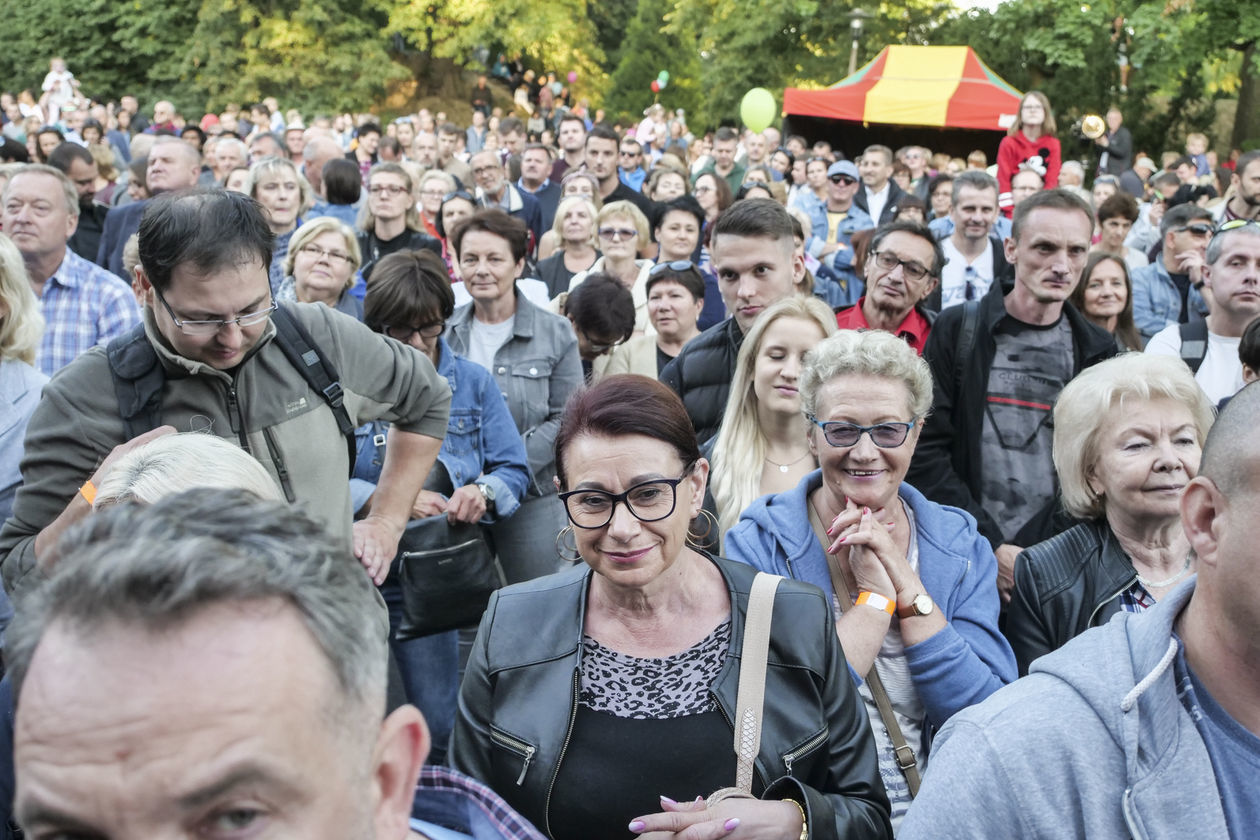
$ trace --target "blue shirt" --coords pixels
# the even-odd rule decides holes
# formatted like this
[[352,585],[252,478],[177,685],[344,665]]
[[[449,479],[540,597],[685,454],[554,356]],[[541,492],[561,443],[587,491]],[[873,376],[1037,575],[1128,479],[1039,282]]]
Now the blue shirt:
[[1226,821],[1231,838],[1249,837],[1251,832],[1260,822],[1260,799],[1255,798],[1252,787],[1253,780],[1260,776],[1260,739],[1232,718],[1214,699],[1190,669],[1184,654],[1184,645],[1179,645],[1176,669],[1182,701],[1195,723],[1206,747],[1213,769]]
[[636,169],[628,171],[620,168],[618,170],[619,180],[628,187],[636,192],[640,192],[643,184],[647,176],[647,172],[641,167],[637,167]]
[[131,288],[124,280],[67,249],[62,263],[44,285],[41,296],[42,311],[45,321],[45,329],[35,364],[45,375],[50,376],[93,346],[107,343],[115,337],[126,332],[140,322],[140,309]]

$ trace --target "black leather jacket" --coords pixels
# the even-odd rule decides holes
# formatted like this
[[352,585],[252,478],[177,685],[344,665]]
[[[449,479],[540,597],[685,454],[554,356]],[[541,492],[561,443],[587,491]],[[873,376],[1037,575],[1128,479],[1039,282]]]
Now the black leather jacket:
[[[577,709],[582,631],[591,571],[583,565],[562,573],[506,588],[492,596],[471,654],[461,692],[451,754],[452,766],[486,783],[551,837],[550,815],[560,805],[549,800]],[[816,587],[784,579],[776,595],[766,680],[763,731],[756,771],[766,788],[764,799],[796,798],[806,809],[811,839],[891,838],[888,801],[879,777],[874,743],[865,709],[847,672],[825,598]],[[723,558],[711,558],[727,581],[732,607],[731,648],[712,691],[729,724],[735,708],[745,613],[755,569]],[[714,748],[731,750],[729,742]]]
[[1119,595],[1137,579],[1134,568],[1104,519],[1080,524],[1050,539],[1022,551],[1016,559],[1014,592],[1008,609],[1006,633],[1016,655],[1020,676],[1024,676],[1035,659],[1060,647],[1087,629],[1104,624],[1121,609]]

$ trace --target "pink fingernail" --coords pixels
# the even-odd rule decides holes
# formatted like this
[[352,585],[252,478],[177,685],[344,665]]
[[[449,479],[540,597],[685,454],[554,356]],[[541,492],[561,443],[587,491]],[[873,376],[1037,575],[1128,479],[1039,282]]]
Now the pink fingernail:
[[631,831],[637,833],[641,832],[646,828],[646,824],[643,820],[635,819],[629,823],[628,828]]
[[737,818],[730,818],[724,824],[724,830],[728,832],[734,831],[740,824],[740,820]]
[[846,542],[847,538],[848,537],[841,537],[838,542],[842,544]]
[[674,800],[664,795],[660,795],[659,798],[662,803],[671,806],[676,806],[678,803]]
[[695,800],[694,804],[703,804],[705,801],[704,797],[698,795]]

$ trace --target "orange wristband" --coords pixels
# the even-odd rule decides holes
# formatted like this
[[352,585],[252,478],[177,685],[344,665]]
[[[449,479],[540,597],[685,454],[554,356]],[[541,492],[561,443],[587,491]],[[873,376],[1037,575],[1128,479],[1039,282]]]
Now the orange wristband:
[[866,605],[886,612],[891,616],[895,614],[896,608],[895,602],[879,594],[868,591],[861,591],[854,603],[858,605]]
[[79,492],[91,507],[93,505],[97,494],[97,489],[90,479],[83,484],[79,490]]

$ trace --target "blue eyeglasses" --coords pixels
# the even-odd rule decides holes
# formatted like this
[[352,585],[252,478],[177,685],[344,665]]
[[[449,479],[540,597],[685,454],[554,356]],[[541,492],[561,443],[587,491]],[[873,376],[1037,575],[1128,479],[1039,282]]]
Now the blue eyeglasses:
[[814,416],[808,416],[810,422],[822,429],[824,438],[830,446],[841,448],[857,445],[863,433],[869,434],[872,443],[881,448],[895,448],[902,445],[915,424],[914,420],[907,422],[890,422],[867,426],[863,426],[842,421],[819,422]]

